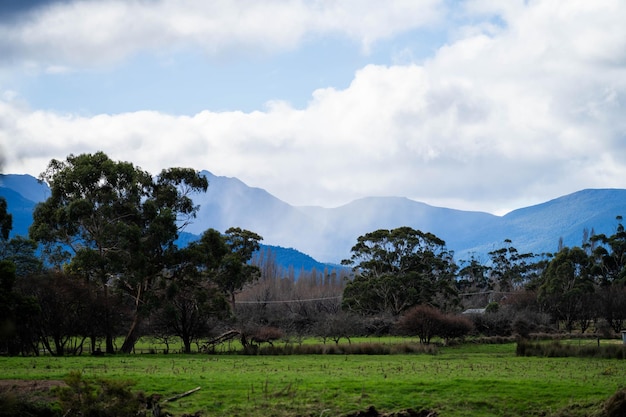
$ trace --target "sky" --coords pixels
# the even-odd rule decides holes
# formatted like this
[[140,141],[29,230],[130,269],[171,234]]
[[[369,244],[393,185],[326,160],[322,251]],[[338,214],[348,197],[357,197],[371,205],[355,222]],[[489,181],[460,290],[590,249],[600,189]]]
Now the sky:
[[289,204],[335,207],[366,196],[400,196],[437,206],[501,214],[587,188],[626,188],[626,2],[619,0],[105,0],[0,1],[0,156],[4,173],[40,175],[52,159],[65,159],[68,155],[103,151],[114,160],[129,161],[154,174],[167,167],[188,167],[238,179],[253,187],[260,187]]

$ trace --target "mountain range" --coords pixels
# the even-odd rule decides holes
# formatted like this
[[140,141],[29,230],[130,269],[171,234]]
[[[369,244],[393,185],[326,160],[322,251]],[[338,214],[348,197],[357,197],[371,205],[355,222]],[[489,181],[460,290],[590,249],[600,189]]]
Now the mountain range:
[[[456,260],[467,260],[471,255],[482,261],[488,261],[488,252],[502,247],[507,239],[521,252],[544,253],[557,252],[560,238],[565,246],[581,246],[584,231],[609,234],[616,232],[617,216],[626,215],[626,189],[586,189],[539,204],[512,211],[502,216],[481,212],[458,210],[433,206],[401,197],[368,197],[334,208],[292,206],[262,189],[248,186],[239,179],[214,175],[207,171],[202,171],[209,181],[208,192],[193,196],[194,202],[200,206],[197,218],[187,227],[185,240],[193,239],[209,227],[224,232],[228,227],[236,226],[253,231],[264,237],[263,243],[270,246],[281,266],[309,270],[314,267],[319,270],[328,264],[332,265],[350,257],[350,250],[360,235],[382,228],[388,229],[405,226],[432,233],[446,241],[448,249],[454,250]],[[7,199],[9,210],[14,216],[14,234],[26,234],[32,219],[32,211],[36,203],[45,200],[49,194],[49,188],[29,175],[0,175],[0,195]]]

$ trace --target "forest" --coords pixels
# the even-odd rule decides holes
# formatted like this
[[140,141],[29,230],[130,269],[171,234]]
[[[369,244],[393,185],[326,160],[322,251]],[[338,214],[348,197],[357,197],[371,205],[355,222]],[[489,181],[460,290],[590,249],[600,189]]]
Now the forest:
[[253,352],[261,345],[281,340],[297,343],[312,337],[325,344],[360,336],[405,335],[418,338],[422,344],[468,337],[527,336],[538,333],[577,333],[610,338],[621,332],[626,313],[626,233],[619,213],[612,236],[581,229],[581,246],[560,248],[556,253],[521,253],[507,240],[485,260],[473,258],[458,261],[440,237],[408,227],[370,231],[357,239],[343,268],[306,271],[297,276],[276,266],[270,249],[260,249],[261,235],[235,226],[223,232],[208,228],[198,240],[178,248],[176,239],[197,213],[192,196],[207,191],[210,184],[194,170],[185,168],[168,168],[154,176],[127,162],[114,161],[102,152],[92,154],[70,155],[64,161],[52,160],[39,178],[50,186],[51,197],[36,206],[28,236],[11,237],[12,217],[6,201],[0,198],[0,353],[11,355],[62,355],[133,353],[140,339],[156,340],[166,351],[211,352],[224,340],[237,340],[240,348]]

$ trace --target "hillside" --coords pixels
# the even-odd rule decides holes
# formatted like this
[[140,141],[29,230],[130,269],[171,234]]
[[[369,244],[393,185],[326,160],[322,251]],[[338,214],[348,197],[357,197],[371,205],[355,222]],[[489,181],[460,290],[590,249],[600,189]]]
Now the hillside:
[[[615,216],[626,215],[626,189],[588,189],[564,196],[536,205],[515,210],[503,216],[431,206],[427,204],[399,197],[372,197],[360,199],[336,208],[306,207],[291,206],[259,188],[249,187],[238,179],[216,176],[207,171],[202,171],[209,181],[209,191],[194,196],[194,201],[201,206],[198,217],[185,231],[197,236],[209,227],[223,232],[232,225],[251,230],[263,236],[263,244],[289,251],[295,250],[303,256],[298,260],[291,255],[281,258],[297,263],[294,267],[297,271],[305,264],[308,271],[315,261],[319,270],[324,263],[335,264],[350,256],[350,250],[359,236],[377,229],[407,226],[433,233],[446,241],[448,248],[454,251],[457,259],[467,259],[471,254],[486,261],[488,252],[501,247],[505,239],[510,239],[519,251],[539,253],[556,251],[560,237],[566,246],[581,245],[584,229],[612,235],[617,225]],[[14,214],[15,234],[25,234],[32,219],[30,215],[35,203],[49,195],[46,186],[30,176],[4,175],[0,177],[0,195],[8,199],[10,211]],[[184,235],[181,239],[188,240],[196,237]]]

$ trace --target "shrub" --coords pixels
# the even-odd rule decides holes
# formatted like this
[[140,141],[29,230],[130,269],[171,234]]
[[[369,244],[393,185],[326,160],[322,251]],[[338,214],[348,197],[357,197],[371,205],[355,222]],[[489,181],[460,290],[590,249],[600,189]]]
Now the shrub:
[[455,338],[463,337],[469,333],[473,327],[471,321],[464,317],[452,315],[445,315],[436,308],[424,305],[420,305],[412,308],[399,320],[398,325],[400,332],[409,335],[418,335],[421,344],[429,344],[432,338],[437,336],[446,339],[446,341]]
[[135,384],[130,381],[121,381],[100,379],[92,380],[83,379],[81,372],[71,372],[65,379],[66,387],[57,388],[61,407],[65,416],[72,417],[72,416],[109,417],[139,415],[146,406],[146,400],[142,393],[136,394],[132,393],[130,387]]
[[268,343],[269,345],[273,345],[273,342],[282,338],[284,333],[279,328],[267,326],[259,328],[251,337],[251,341],[258,344],[263,343]]
[[604,412],[607,417],[621,417],[626,415],[626,389],[619,389],[614,395],[609,398],[605,404],[604,408]]
[[420,343],[429,344],[432,338],[436,336],[444,319],[443,313],[433,307],[425,305],[419,305],[408,310],[400,319],[398,323],[398,326],[401,332],[408,335],[416,335],[419,337]]
[[508,314],[502,308],[498,312],[485,314],[475,314],[470,316],[474,326],[475,331],[479,334],[486,336],[510,336],[512,333],[512,321]]
[[558,340],[554,340],[549,343],[541,342],[533,342],[526,340],[520,340],[517,342],[516,353],[517,356],[561,357],[594,357],[608,359],[624,359],[626,351],[622,345],[609,345],[599,346],[587,345],[579,346],[571,344],[563,344]]
[[448,343],[451,339],[464,337],[471,332],[473,328],[473,324],[468,318],[460,316],[452,315],[446,315],[441,323],[438,336],[443,337]]
[[0,417],[11,417],[15,416],[26,417],[52,417],[61,416],[60,411],[53,409],[51,405],[40,402],[34,402],[28,398],[22,398],[12,393],[0,393]]

